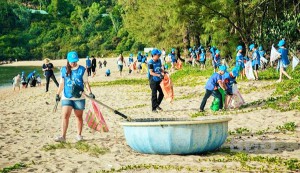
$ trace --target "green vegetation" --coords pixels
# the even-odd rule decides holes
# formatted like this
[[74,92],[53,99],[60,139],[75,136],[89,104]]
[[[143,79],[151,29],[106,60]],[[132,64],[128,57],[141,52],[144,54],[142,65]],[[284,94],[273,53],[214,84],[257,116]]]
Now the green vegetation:
[[73,149],[73,148],[80,152],[87,153],[93,156],[103,155],[109,151],[109,149],[105,148],[101,148],[96,145],[90,145],[84,142],[78,142],[74,144],[69,143],[65,143],[49,144],[43,146],[41,150],[48,151],[60,149]]
[[204,82],[203,82],[205,78],[209,78],[213,73],[213,69],[212,68],[208,68],[205,70],[201,70],[198,68],[186,66],[184,66],[184,67],[182,70],[176,71],[176,73],[171,74],[171,78],[174,85],[177,86],[188,86],[193,87],[201,85],[201,86],[205,84]]
[[[238,162],[241,164],[242,170],[239,171],[258,171],[269,172],[278,171],[280,172],[289,170],[290,171],[299,171],[300,169],[300,161],[297,159],[286,159],[279,157],[258,156],[252,156],[246,153],[238,152],[231,152],[230,150],[226,149],[220,151],[227,154],[225,157],[209,159],[209,161],[216,162]],[[256,163],[255,166],[250,165],[253,163]],[[199,159],[200,162],[204,160]]]
[[95,82],[91,83],[91,86],[95,87],[96,86],[105,86],[122,85],[148,85],[148,83],[149,83],[147,78],[142,78],[140,79],[121,79],[112,81],[102,82]]
[[153,169],[157,171],[160,170],[166,170],[187,171],[191,171],[195,172],[195,171],[199,172],[203,172],[205,170],[201,169],[199,171],[199,169],[186,166],[170,165],[163,165],[145,164],[140,164],[136,165],[127,165],[122,167],[118,169],[115,169],[113,168],[109,170],[101,170],[96,172],[99,173],[110,173],[117,172],[130,171],[134,170],[138,171],[145,170]]
[[248,133],[251,131],[249,129],[240,127],[241,128],[236,128],[235,131],[231,131],[227,132],[230,134],[228,135],[239,134],[243,134]]
[[164,48],[176,47],[187,55],[187,48],[194,45],[198,46],[201,44],[207,46],[216,45],[221,51],[221,56],[229,59],[235,55],[235,49],[238,44],[246,46],[253,42],[263,45],[268,48],[282,38],[286,39],[290,48],[294,49],[299,45],[300,7],[296,1],[243,1],[239,0],[235,1],[218,0],[214,1],[204,0],[200,2],[196,0],[174,0],[164,1],[156,0],[148,1],[138,0],[134,1],[122,0],[109,0],[105,1],[87,0],[53,0],[49,1],[35,0],[9,0],[0,2],[0,53],[0,59],[39,59],[47,57],[53,59],[65,58],[66,53],[71,50],[76,50],[82,58],[87,55],[106,56],[122,52],[129,53],[129,51],[137,52],[145,47],[155,47]]
[[288,122],[286,123],[282,126],[277,126],[276,129],[282,132],[291,131],[291,132],[295,131],[296,127],[297,127],[295,123],[296,122]]
[[4,169],[0,169],[0,173],[6,173],[20,169],[28,167],[27,166],[27,165],[21,162],[20,163],[16,163],[15,165],[3,168]]

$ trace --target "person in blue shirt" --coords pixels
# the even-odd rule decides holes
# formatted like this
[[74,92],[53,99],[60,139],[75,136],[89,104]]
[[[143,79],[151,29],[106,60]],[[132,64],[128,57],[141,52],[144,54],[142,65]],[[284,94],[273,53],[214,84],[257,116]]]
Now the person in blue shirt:
[[236,78],[239,74],[239,69],[238,67],[234,67],[231,72],[225,72],[223,76],[222,77],[223,82],[227,89],[226,92],[225,105],[225,109],[227,109],[229,103],[232,98],[233,94],[233,84],[237,84],[236,79]]
[[254,72],[255,78],[255,80],[258,80],[258,71],[260,64],[260,56],[258,50],[256,48],[255,44],[251,44],[249,47],[250,51],[252,51],[252,64]]
[[[28,84],[34,80],[35,80],[35,75],[36,71],[34,69],[34,71],[28,74],[27,78],[26,89],[28,86]],[[34,84],[34,86],[35,86],[35,85]]]
[[205,64],[206,60],[206,55],[205,50],[202,46],[201,48],[200,59],[199,58],[200,63],[200,67],[201,69],[205,69],[206,68]]
[[142,60],[143,56],[141,52],[139,50],[137,57],[137,63],[138,61],[137,66],[138,71],[136,72],[140,73],[140,71],[142,68]]
[[236,66],[239,70],[240,73],[241,71],[241,80],[245,75],[245,70],[244,59],[245,59],[243,55],[242,54],[243,48],[240,44],[236,49],[237,50],[236,61]]
[[87,56],[86,59],[86,64],[87,72],[88,76],[91,76],[91,70],[92,64],[90,58],[89,60],[89,56]]
[[171,71],[174,71],[175,67],[176,67],[177,61],[175,54],[175,49],[173,48],[172,47],[170,55],[171,57]]
[[222,80],[222,76],[225,72],[226,71],[226,67],[222,65],[222,66],[219,67],[219,71],[215,73],[211,76],[207,82],[205,87],[206,91],[206,92],[202,100],[200,107],[200,112],[203,112],[208,98],[212,95],[216,98],[218,98],[220,101],[219,105],[219,109],[223,109],[222,96],[219,90],[218,91],[218,87],[221,87],[224,91],[226,90],[226,86],[224,84]]
[[213,60],[214,60],[216,48],[217,47],[213,46],[210,48],[211,56],[211,58],[212,62],[211,60],[213,66],[214,63]]
[[105,73],[106,78],[107,77],[110,76],[111,72],[110,73],[110,69],[107,69]]
[[263,59],[267,60],[266,59],[265,56],[266,52],[264,51],[262,46],[259,46],[259,53],[261,60],[260,58],[261,68],[263,70],[266,68],[267,62],[266,63]]
[[[148,61],[148,68],[149,82],[152,93],[151,99],[152,105],[152,112],[157,113],[158,111],[162,111],[162,109],[160,106],[161,103],[163,99],[164,95],[161,87],[160,84],[163,78],[164,73],[164,69],[161,61],[159,58],[161,54],[161,51],[157,49],[153,49],[151,52],[152,59]],[[159,92],[158,96],[157,97],[157,92]]]
[[[85,108],[85,98],[83,93],[89,93],[88,97],[95,98],[95,97],[92,93],[88,80],[88,77],[86,72],[86,68],[82,66],[77,63],[79,60],[77,52],[72,51],[67,54],[67,65],[61,68],[61,76],[59,84],[59,87],[57,91],[55,100],[58,102],[61,100],[62,110],[62,127],[61,135],[54,139],[54,141],[59,142],[66,142],[66,135],[70,117],[72,112],[74,111],[77,123],[77,132],[76,141],[83,141],[82,133],[83,123],[83,112]],[[61,98],[60,96],[61,92],[62,94]],[[87,90],[85,92],[84,88]]]
[[26,80],[25,72],[23,71],[22,70],[21,76],[21,80],[22,88],[25,88],[27,83]]
[[282,80],[282,75],[284,75],[290,79],[292,79],[292,77],[287,74],[286,70],[287,66],[291,63],[290,62],[288,58],[288,50],[289,49],[285,48],[285,40],[280,40],[278,44],[279,49],[278,50],[279,53],[281,54],[279,59],[278,60],[278,67],[277,67],[280,71],[280,75],[278,80],[277,81],[277,82],[281,82]]
[[215,57],[214,55],[213,62],[214,72],[216,72],[218,67],[220,66],[221,57],[220,56],[220,51],[217,49],[215,52]]
[[130,67],[130,65],[134,63],[133,55],[132,52],[129,56],[128,60],[129,74],[131,74],[132,70]]

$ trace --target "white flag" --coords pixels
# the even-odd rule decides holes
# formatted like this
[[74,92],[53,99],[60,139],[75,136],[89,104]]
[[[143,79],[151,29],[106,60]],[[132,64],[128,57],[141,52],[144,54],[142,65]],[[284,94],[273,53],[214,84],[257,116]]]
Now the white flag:
[[280,56],[281,54],[277,51],[273,45],[272,46],[271,52],[270,59],[271,62],[277,60]]
[[298,64],[299,62],[299,59],[295,56],[293,56],[293,60],[292,65],[293,71]]

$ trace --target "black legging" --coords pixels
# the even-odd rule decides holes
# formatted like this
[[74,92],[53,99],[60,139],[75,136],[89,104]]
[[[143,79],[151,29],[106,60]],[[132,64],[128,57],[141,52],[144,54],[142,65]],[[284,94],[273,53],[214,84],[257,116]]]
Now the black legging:
[[87,68],[88,76],[91,76],[91,67],[89,67]]
[[[158,108],[163,99],[164,95],[160,85],[160,82],[156,82],[151,80],[150,83],[150,87],[152,91],[152,96],[151,100],[152,102],[152,110],[156,110],[157,106]],[[159,93],[158,98],[157,95],[157,90]]]
[[213,90],[215,91],[207,90],[206,88],[206,92],[204,96],[200,106],[200,110],[204,110],[206,103],[208,98],[212,95],[220,100],[219,105],[219,109],[222,109],[223,108],[222,97],[222,96],[219,90]]
[[57,87],[59,86],[59,85],[54,74],[50,75],[47,75],[46,78],[46,93],[48,91],[49,87],[50,78],[53,80]]

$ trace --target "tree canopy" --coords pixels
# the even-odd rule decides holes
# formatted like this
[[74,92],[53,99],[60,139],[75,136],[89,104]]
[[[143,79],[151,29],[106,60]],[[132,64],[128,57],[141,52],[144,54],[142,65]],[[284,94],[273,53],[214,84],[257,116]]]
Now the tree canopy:
[[41,59],[46,57],[54,59],[64,58],[67,52],[71,50],[76,50],[80,56],[93,55],[98,56],[130,51],[134,53],[146,47],[170,48],[175,47],[185,50],[192,46],[216,46],[221,50],[221,54],[226,57],[233,56],[237,44],[246,47],[253,42],[268,48],[275,44],[281,39],[285,39],[292,50],[299,49],[300,43],[300,2],[296,0],[203,0],[170,0],[166,1],[156,0],[148,1],[136,0],[20,0],[0,1],[0,59],[14,58],[23,59]]

